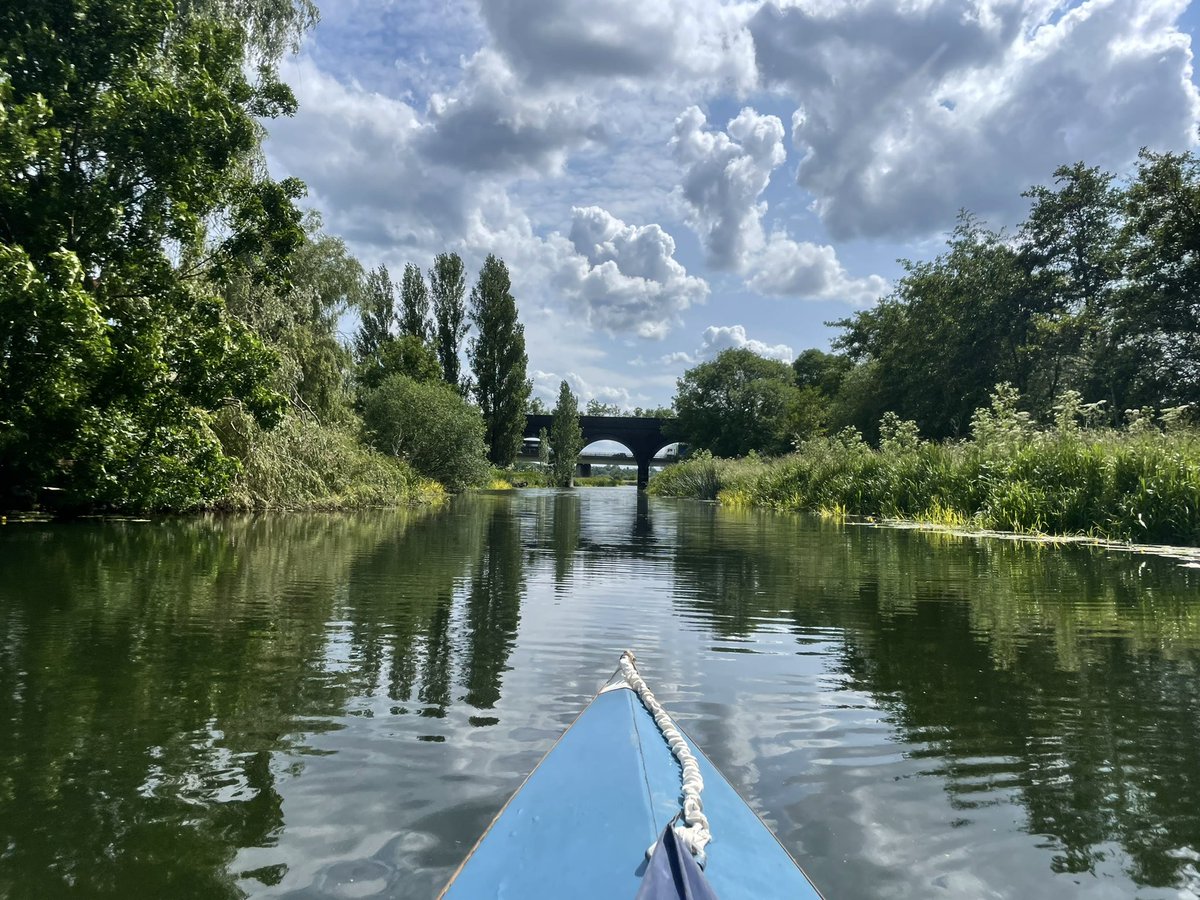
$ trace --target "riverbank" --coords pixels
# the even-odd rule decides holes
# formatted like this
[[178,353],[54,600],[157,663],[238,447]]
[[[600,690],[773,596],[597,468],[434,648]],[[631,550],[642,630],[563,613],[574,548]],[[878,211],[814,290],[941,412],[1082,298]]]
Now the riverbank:
[[927,523],[951,527],[1058,536],[1086,535],[1110,540],[1200,546],[1200,433],[1191,429],[1153,427],[1144,423],[1122,431],[1106,429],[1084,430],[1067,423],[1054,429],[1036,430],[1025,420],[985,417],[973,440],[946,444],[920,440],[910,422],[885,421],[880,447],[872,448],[854,433],[807,441],[792,455],[769,460],[753,457],[728,461],[701,454],[655,475],[648,489],[656,495],[712,500],[726,504],[808,511],[835,517],[853,516]]
[[[556,487],[552,476],[549,472],[531,469],[510,470],[506,469],[493,469],[489,488],[493,490],[504,490],[529,487]],[[612,487],[636,485],[636,476],[631,472],[628,477],[618,477],[610,475],[577,476],[574,480],[574,487]]]

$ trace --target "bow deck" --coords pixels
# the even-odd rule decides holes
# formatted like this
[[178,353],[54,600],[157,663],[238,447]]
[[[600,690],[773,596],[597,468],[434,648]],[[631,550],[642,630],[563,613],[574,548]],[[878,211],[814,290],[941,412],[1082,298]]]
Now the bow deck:
[[[601,692],[586,708],[501,811],[442,894],[451,900],[470,898],[568,896],[582,899],[635,897],[646,867],[646,850],[680,809],[680,769],[651,717],[632,690],[623,686]],[[705,876],[721,900],[779,897],[810,899],[821,897],[775,837],[690,739],[704,779],[704,808],[712,825],[713,841],[708,847]]]

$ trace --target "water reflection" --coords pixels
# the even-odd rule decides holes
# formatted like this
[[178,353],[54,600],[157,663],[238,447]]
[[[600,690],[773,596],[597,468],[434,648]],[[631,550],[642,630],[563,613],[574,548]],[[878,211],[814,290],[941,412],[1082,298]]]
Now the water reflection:
[[0,896],[60,896],[72,885],[89,895],[239,897],[229,867],[239,845],[269,845],[284,826],[272,753],[298,750],[294,718],[337,715],[351,694],[350,681],[324,666],[324,625],[331,617],[338,578],[326,568],[380,533],[381,521],[368,519],[238,522],[227,529],[200,522],[84,527],[39,526],[7,530],[0,555],[0,839]]
[[669,704],[831,896],[1027,896],[1200,894],[1200,672],[1200,573],[1154,557],[822,524],[798,518],[650,500],[631,491],[602,489],[464,497],[442,511],[15,527],[0,530],[0,896],[54,896],[74,890],[97,896],[428,896],[612,666],[618,648],[636,645]]
[[485,544],[481,558],[471,579],[466,610],[467,654],[465,669],[466,702],[477,709],[492,709],[500,697],[502,677],[516,636],[524,590],[524,564],[519,523],[504,507],[496,507],[488,512]]
[[957,828],[971,823],[973,812],[992,805],[1017,803],[1026,811],[1022,830],[1043,837],[1054,872],[1099,874],[1114,857],[1136,885],[1195,885],[1195,848],[1200,847],[1200,682],[1197,671],[1200,624],[1195,572],[1166,561],[1090,550],[828,526],[790,533],[769,516],[713,510],[679,539],[677,582],[689,588],[683,616],[700,612],[718,634],[750,636],[765,623],[787,617],[801,636],[834,628],[843,636],[835,665],[846,689],[866,692],[885,711],[912,758],[925,761],[922,773],[944,779]]

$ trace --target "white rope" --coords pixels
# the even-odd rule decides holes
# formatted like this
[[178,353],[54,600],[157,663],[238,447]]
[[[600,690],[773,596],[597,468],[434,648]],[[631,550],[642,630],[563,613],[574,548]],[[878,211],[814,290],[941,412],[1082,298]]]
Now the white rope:
[[712,839],[708,821],[703,811],[701,796],[703,780],[695,758],[679,730],[638,673],[634,654],[627,650],[621,656],[619,665],[622,676],[637,695],[653,719],[682,768],[683,825],[676,825],[676,833],[702,867],[705,861],[705,847]]

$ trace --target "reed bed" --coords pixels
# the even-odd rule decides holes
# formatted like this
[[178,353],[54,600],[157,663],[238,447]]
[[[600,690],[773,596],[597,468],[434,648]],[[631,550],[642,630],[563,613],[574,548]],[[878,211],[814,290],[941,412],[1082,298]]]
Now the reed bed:
[[1016,409],[1015,394],[994,398],[992,408],[977,412],[970,441],[937,443],[921,440],[913,424],[885,415],[879,448],[870,446],[853,430],[804,442],[791,455],[774,459],[722,460],[702,453],[653,477],[651,493],[778,509],[812,511],[835,519],[852,516],[910,520],[941,525],[1049,535],[1084,535],[1144,543],[1200,545],[1200,431],[1180,426],[1169,413],[1156,419],[1143,413],[1126,429],[1089,429],[1078,426],[1078,404],[1065,403],[1056,425],[1039,429]]
[[324,425],[296,416],[289,416],[274,429],[265,432],[246,420],[227,423],[221,437],[235,449],[242,465],[225,497],[214,506],[220,510],[344,509],[372,507],[391,507],[439,502],[446,497],[444,488],[436,482],[419,476],[404,461],[378,452],[362,444],[350,428]]

